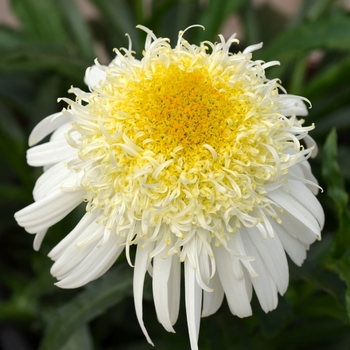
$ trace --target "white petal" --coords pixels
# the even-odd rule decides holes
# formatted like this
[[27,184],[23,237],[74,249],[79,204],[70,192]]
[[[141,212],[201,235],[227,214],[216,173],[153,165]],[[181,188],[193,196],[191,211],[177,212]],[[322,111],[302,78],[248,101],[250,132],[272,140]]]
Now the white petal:
[[317,220],[319,224],[321,230],[322,230],[325,222],[325,217],[323,209],[321,205],[312,192],[308,189],[306,185],[297,181],[289,180],[287,185],[285,187],[289,190],[291,195],[307,210],[311,212],[311,213]]
[[[81,241],[80,237],[85,238],[87,230],[91,225],[95,222],[101,213],[95,210],[94,213],[86,213],[80,221],[72,231],[67,235],[52,249],[48,255],[51,259],[55,261],[66,252],[66,249],[73,245],[74,246],[80,239]],[[83,233],[85,236],[81,236]]]
[[46,234],[47,230],[48,229],[45,229],[41,231],[37,233],[36,233],[33,245],[34,250],[38,251],[40,248],[42,242]]
[[66,117],[60,112],[55,114],[54,114],[47,117],[40,121],[34,128],[30,135],[29,140],[29,146],[32,146],[40,141],[55,130],[64,124],[67,123],[67,117]]
[[[284,294],[288,286],[289,278],[289,274],[288,265],[285,253],[282,245],[277,235],[275,235],[272,239],[268,234],[265,240],[257,228],[253,227],[252,228],[242,229],[241,230],[246,232],[250,237],[260,256],[277,286],[280,293],[282,296]],[[255,266],[257,264],[251,264]]]
[[94,65],[86,69],[84,81],[87,86],[88,86],[90,90],[94,90],[92,89],[97,86],[99,87],[105,81],[106,77],[106,73],[97,66],[95,65]]
[[261,48],[262,48],[263,44],[262,42],[257,44],[251,45],[247,47],[243,50],[243,54],[251,53],[252,52]]
[[77,150],[73,148],[69,145],[65,139],[61,139],[56,141],[52,141],[36,146],[32,148],[27,151],[27,161],[29,165],[34,166],[43,166],[49,164],[57,163],[65,160],[72,155],[77,154]]
[[[305,161],[296,164],[292,167],[290,169],[290,173],[291,175],[295,175],[303,179],[305,179],[317,185],[318,185],[318,181],[317,180],[312,173],[311,168],[309,162],[305,160]],[[313,186],[307,184],[307,186],[315,195],[318,193],[319,189],[317,186]]]
[[284,97],[288,97],[288,98],[281,101],[283,105],[283,107],[281,111],[282,114],[286,116],[291,116],[294,114],[298,116],[304,116],[308,115],[308,111],[306,106],[303,100],[297,96],[291,95],[281,95]]
[[169,309],[171,325],[174,325],[176,322],[178,317],[180,305],[181,281],[181,265],[180,260],[178,255],[173,255],[172,260],[172,264],[168,283],[169,301]]
[[318,148],[317,144],[313,138],[309,135],[305,135],[305,137],[303,139],[306,145],[306,147],[312,149],[311,158],[315,158],[317,156],[318,152]]
[[296,221],[300,221],[311,230],[313,231],[316,236],[320,236],[320,227],[317,221],[314,216],[289,194],[284,192],[282,189],[277,189],[279,190],[272,191],[268,193],[268,197],[282,207],[284,211],[286,211],[295,217]]
[[300,163],[299,162],[300,167],[301,167],[304,174],[305,178],[317,184],[319,183],[312,173],[310,163],[308,161],[304,161]]
[[187,320],[189,334],[191,347],[191,350],[198,350],[198,339],[200,323],[201,306],[202,298],[202,290],[197,283],[196,272],[187,258],[184,263],[185,281],[185,300]]
[[65,140],[67,132],[69,132],[72,128],[72,124],[73,123],[69,122],[67,123],[66,123],[61,126],[54,131],[50,138],[50,142],[51,141]]
[[170,320],[169,309],[169,297],[168,282],[170,274],[172,262],[172,257],[166,256],[166,250],[168,249],[163,249],[162,253],[156,255],[153,259],[153,292],[154,302],[158,320],[168,332],[172,332],[175,333]]
[[68,193],[57,190],[40,200],[31,204],[15,214],[15,217],[19,225],[25,228],[28,233],[36,233],[50,227],[62,219],[78,205],[83,201],[82,192],[74,192]]
[[[103,236],[103,233],[105,229],[103,225],[97,222],[93,222],[78,236],[72,244],[67,247],[54,264],[51,269],[51,274],[55,277],[60,280],[66,278],[71,272],[74,269],[87,257],[97,244]],[[88,240],[90,244],[85,244],[82,248],[80,242]]]
[[154,248],[154,243],[149,243],[143,247],[139,243],[137,247],[135,262],[134,275],[133,282],[134,300],[136,313],[139,324],[147,340],[150,344],[154,346],[154,345],[148,334],[143,321],[143,309],[142,305],[144,281],[146,272],[151,260],[149,257],[149,255]]
[[[292,166],[294,167],[290,168],[288,176],[288,180],[294,180],[305,184],[306,187],[315,195],[317,195],[320,188],[317,181],[316,182],[309,179],[305,176],[303,172],[303,168],[299,165],[301,164],[295,164],[298,166]],[[272,189],[273,190],[276,188]]]
[[215,249],[215,257],[217,265],[217,271],[220,278],[221,283],[225,292],[226,298],[230,309],[233,314],[239,317],[246,317],[251,315],[252,313],[250,302],[246,288],[245,279],[244,277],[238,279],[235,275],[233,268],[234,263],[232,259],[238,259],[231,254],[224,248],[224,247],[220,246]]
[[279,217],[282,221],[282,225],[284,228],[291,236],[296,238],[306,245],[309,245],[316,241],[317,236],[306,224],[285,210],[284,213],[279,213]]
[[36,182],[33,192],[33,196],[36,202],[37,201],[44,197],[49,193],[59,188],[62,182],[72,174],[74,174],[71,170],[67,168],[63,162],[59,162],[53,166],[40,176]]
[[117,234],[110,234],[106,243],[100,246],[95,246],[80,264],[70,272],[68,276],[55,284],[62,288],[76,288],[84,285],[100,276],[101,272],[111,267],[125,247],[120,245],[121,239]]
[[306,245],[296,238],[292,236],[284,229],[283,225],[279,224],[275,221],[271,219],[271,224],[273,227],[277,236],[279,237],[284,249],[292,260],[296,265],[301,266],[303,262],[306,258]]
[[206,317],[213,314],[218,310],[222,303],[224,296],[224,291],[222,286],[217,272],[216,272],[209,282],[208,286],[214,290],[211,292],[203,291],[203,300],[202,317]]
[[257,277],[252,277],[249,272],[248,269],[244,268],[243,270],[244,274],[244,276],[246,284],[247,293],[249,301],[251,301],[253,293],[253,289],[252,280],[256,278]]
[[271,276],[264,262],[248,234],[242,234],[242,238],[244,242],[247,251],[250,255],[255,256],[255,261],[251,262],[252,266],[257,273],[259,277],[252,277],[249,275],[250,278],[259,301],[262,308],[266,313],[276,308],[278,302],[276,285]]

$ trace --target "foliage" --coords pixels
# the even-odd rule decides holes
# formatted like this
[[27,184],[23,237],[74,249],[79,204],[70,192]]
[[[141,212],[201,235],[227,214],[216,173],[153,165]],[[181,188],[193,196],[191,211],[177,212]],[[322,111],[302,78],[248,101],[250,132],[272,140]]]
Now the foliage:
[[[350,219],[348,197],[350,174],[350,84],[350,14],[334,0],[305,0],[294,16],[286,18],[267,5],[256,7],[250,1],[236,0],[228,1],[162,0],[150,2],[139,0],[89,0],[98,15],[89,21],[84,17],[77,1],[69,0],[12,0],[9,4],[22,25],[15,29],[0,25],[0,149],[2,164],[0,176],[0,260],[0,347],[5,350],[112,349],[138,350],[150,349],[136,321],[131,290],[131,270],[121,258],[105,277],[77,290],[61,290],[53,285],[47,253],[73,226],[79,216],[80,208],[51,229],[39,253],[32,250],[32,238],[16,225],[12,214],[32,201],[31,191],[41,169],[31,169],[25,162],[28,135],[35,124],[44,117],[61,109],[56,97],[65,96],[70,85],[83,88],[84,71],[98,55],[104,64],[113,56],[112,49],[129,45],[125,33],[132,37],[134,51],[141,53],[144,34],[135,28],[138,23],[148,26],[159,36],[166,36],[175,41],[179,30],[195,23],[203,24],[207,30],[193,29],[185,35],[192,41],[213,40],[232,14],[239,18],[244,34],[240,48],[264,40],[264,48],[255,55],[265,60],[279,59],[282,66],[268,69],[268,77],[281,77],[288,92],[306,96],[313,105],[306,123],[316,123],[316,128],[311,134],[317,142],[321,152],[310,162],[324,192],[318,195],[327,216],[322,241],[314,244],[302,269],[290,264],[291,282],[286,295],[281,297],[277,310],[266,315],[260,310],[257,300],[253,299],[254,316],[242,320],[230,314],[225,302],[218,313],[202,320],[199,344],[201,349],[337,349],[347,349],[350,342]],[[184,309],[176,326],[177,334],[169,334],[157,323],[148,280],[144,300],[146,325],[158,349],[185,349],[189,347]]]

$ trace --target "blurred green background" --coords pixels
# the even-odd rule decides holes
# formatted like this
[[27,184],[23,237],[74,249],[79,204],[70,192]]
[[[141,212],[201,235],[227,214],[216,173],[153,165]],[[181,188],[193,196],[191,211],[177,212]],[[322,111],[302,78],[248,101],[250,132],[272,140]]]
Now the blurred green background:
[[[292,1],[196,0],[1,0],[0,49],[0,153],[1,157],[0,194],[0,348],[4,350],[23,350],[114,349],[133,350],[150,349],[137,323],[132,299],[132,271],[122,257],[104,277],[76,290],[61,290],[53,285],[54,281],[49,272],[51,264],[47,254],[76,224],[84,208],[79,208],[60,223],[51,228],[39,252],[32,250],[33,237],[17,226],[13,218],[14,212],[32,202],[32,188],[42,169],[30,168],[25,162],[28,134],[39,120],[63,108],[64,104],[57,104],[57,97],[66,96],[71,85],[86,89],[83,83],[84,71],[97,56],[101,63],[108,63],[113,57],[113,49],[129,45],[125,33],[131,34],[134,49],[140,58],[145,33],[134,28],[138,24],[147,25],[158,36],[168,37],[175,41],[179,30],[196,23],[204,25],[206,30],[194,29],[186,33],[186,38],[196,44],[203,40],[216,40],[219,33],[226,35],[237,32],[241,42],[237,50],[264,40],[264,48],[254,53],[254,59],[279,60],[282,66],[267,69],[268,78],[280,77],[287,92],[307,97],[313,105],[305,124],[316,123],[316,129],[310,133],[318,143],[319,155],[311,161],[316,176],[325,191],[318,196],[326,212],[326,224],[321,241],[314,244],[303,267],[299,268],[290,263],[291,284],[285,296],[280,298],[278,309],[268,314],[262,312],[255,297],[252,302],[254,315],[243,320],[231,315],[225,302],[216,314],[202,320],[199,342],[200,349],[286,349],[350,349],[349,315],[350,311],[350,219],[347,193],[350,179],[350,8],[345,1],[319,0]],[[168,334],[157,321],[152,301],[151,284],[148,278],[145,290],[145,323],[157,349],[189,349],[184,304],[175,327],[177,334]]]

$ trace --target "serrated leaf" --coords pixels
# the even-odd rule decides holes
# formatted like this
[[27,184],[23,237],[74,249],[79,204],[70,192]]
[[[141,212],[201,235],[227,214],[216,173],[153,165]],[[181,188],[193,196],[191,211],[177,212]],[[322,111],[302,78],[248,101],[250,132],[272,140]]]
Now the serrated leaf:
[[114,306],[122,301],[132,291],[132,270],[129,268],[122,268],[120,264],[98,280],[90,283],[77,297],[57,310],[57,315],[51,318],[39,350],[60,350],[65,343],[73,333],[88,322],[104,312],[110,307]]

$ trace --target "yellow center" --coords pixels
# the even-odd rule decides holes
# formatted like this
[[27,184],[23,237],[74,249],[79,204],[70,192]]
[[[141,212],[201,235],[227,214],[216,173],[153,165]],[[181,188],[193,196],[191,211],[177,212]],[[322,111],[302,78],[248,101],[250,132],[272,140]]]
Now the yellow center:
[[230,224],[239,226],[241,221],[248,220],[256,223],[258,218],[246,215],[264,206],[265,185],[273,182],[289,170],[280,165],[289,159],[284,151],[293,145],[287,132],[290,122],[279,113],[279,105],[273,101],[278,95],[276,82],[271,81],[267,87],[263,70],[244,69],[230,56],[219,64],[213,65],[204,49],[200,48],[198,53],[190,55],[180,53],[164,48],[164,56],[158,51],[140,63],[108,68],[105,82],[91,94],[87,106],[87,122],[74,124],[73,128],[81,135],[79,149],[80,158],[88,163],[82,183],[85,187],[90,209],[97,207],[104,209],[106,226],[111,218],[122,208],[131,212],[134,218],[150,217],[147,225],[155,226],[160,219],[170,223],[174,221],[203,227],[203,222],[215,227],[215,218],[227,217]]
[[[219,149],[227,139],[234,126],[228,124],[230,119],[237,122],[242,120],[242,109],[237,107],[237,103],[234,99],[240,92],[237,87],[229,88],[225,83],[214,81],[204,68],[188,72],[181,69],[175,65],[166,68],[160,65],[151,78],[143,77],[140,82],[129,83],[130,92],[125,100],[120,101],[120,109],[133,116],[140,116],[137,119],[133,118],[132,130],[147,130],[147,137],[151,138],[155,144],[158,151],[167,155],[178,146],[182,146],[187,155],[189,147],[192,153],[194,149],[203,149],[203,144],[208,144]],[[224,87],[226,91],[219,92]]]

